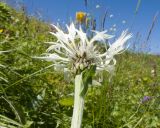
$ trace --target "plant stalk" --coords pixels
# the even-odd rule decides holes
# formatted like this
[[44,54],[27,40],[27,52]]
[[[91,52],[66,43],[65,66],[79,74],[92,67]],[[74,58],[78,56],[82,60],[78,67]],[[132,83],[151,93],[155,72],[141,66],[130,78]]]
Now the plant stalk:
[[82,74],[78,75],[76,75],[75,80],[75,87],[74,100],[74,104],[73,113],[72,117],[71,128],[81,128],[83,114],[84,104],[84,96],[79,95],[81,94],[81,92],[83,84],[82,78]]

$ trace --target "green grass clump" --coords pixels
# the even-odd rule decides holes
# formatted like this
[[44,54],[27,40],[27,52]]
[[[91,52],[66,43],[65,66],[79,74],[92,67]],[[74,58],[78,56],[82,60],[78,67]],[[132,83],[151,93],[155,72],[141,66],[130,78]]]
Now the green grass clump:
[[[72,84],[65,81],[62,73],[54,71],[53,67],[47,67],[52,63],[33,59],[32,56],[38,56],[42,53],[44,53],[47,46],[44,42],[56,40],[48,34],[51,30],[50,25],[42,22],[33,17],[26,16],[26,14],[22,11],[17,12],[3,3],[0,3],[0,18],[2,23],[0,29],[4,29],[0,34],[0,51],[9,51],[0,55],[0,66],[0,78],[0,126],[12,127],[51,128],[69,128],[72,114],[73,94],[74,87]],[[90,88],[86,97],[83,125],[84,128],[144,128],[156,128],[160,127],[160,74],[160,60],[159,56],[143,54],[138,54],[127,52],[117,58],[117,62],[115,74],[109,81],[108,73],[104,72],[104,81],[101,86],[93,87]],[[151,97],[144,101],[145,96]],[[151,73],[152,69],[156,72]]]

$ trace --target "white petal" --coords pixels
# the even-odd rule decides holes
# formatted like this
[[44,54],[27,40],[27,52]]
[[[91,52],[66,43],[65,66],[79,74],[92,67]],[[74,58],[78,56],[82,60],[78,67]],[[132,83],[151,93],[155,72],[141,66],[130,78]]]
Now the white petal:
[[94,33],[95,31],[95,36],[92,38],[90,42],[91,44],[96,41],[101,41],[105,42],[106,39],[109,39],[113,37],[113,35],[110,35],[106,34],[107,30],[105,31],[100,32],[92,30]]
[[60,57],[59,55],[55,54],[48,54],[47,56],[41,57],[33,57],[33,58],[46,60],[47,61],[59,61],[57,60],[61,61],[65,61],[68,62],[70,60],[68,58]]
[[108,50],[108,54],[114,55],[117,54],[125,49],[125,47],[124,46],[128,39],[130,39],[132,36],[133,35],[129,33],[128,35],[127,32],[128,34],[128,30],[124,31],[123,31],[120,37],[112,44],[111,44],[109,49]]

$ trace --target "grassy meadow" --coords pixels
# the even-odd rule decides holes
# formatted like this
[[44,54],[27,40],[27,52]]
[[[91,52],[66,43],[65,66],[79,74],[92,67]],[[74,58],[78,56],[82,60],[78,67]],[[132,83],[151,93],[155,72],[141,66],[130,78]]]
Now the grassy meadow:
[[[0,128],[18,128],[16,127],[25,128],[70,128],[71,116],[72,118],[73,103],[74,83],[66,78],[64,74],[55,70],[51,65],[53,63],[31,58],[34,56],[39,56],[44,53],[49,44],[44,44],[44,42],[57,40],[49,34],[50,31],[54,31],[49,24],[43,22],[31,16],[27,16],[23,10],[17,11],[1,2],[0,5],[0,51],[6,51],[1,53],[0,54]],[[160,128],[160,57],[157,55],[152,55],[145,53],[136,53],[132,51],[127,51],[118,56],[116,56],[117,62],[116,68],[113,76],[111,78],[108,72],[103,72],[103,81],[101,86],[90,87],[85,98],[85,105],[82,126],[84,128]]]

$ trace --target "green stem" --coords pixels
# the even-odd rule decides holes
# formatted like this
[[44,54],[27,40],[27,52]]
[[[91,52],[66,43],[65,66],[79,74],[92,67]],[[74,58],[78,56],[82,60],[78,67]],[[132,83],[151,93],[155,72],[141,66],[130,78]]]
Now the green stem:
[[72,119],[71,128],[81,128],[83,114],[84,104],[84,96],[81,96],[80,94],[82,90],[83,85],[82,78],[82,74],[78,75],[76,75],[75,80],[75,86],[74,101],[74,106]]

